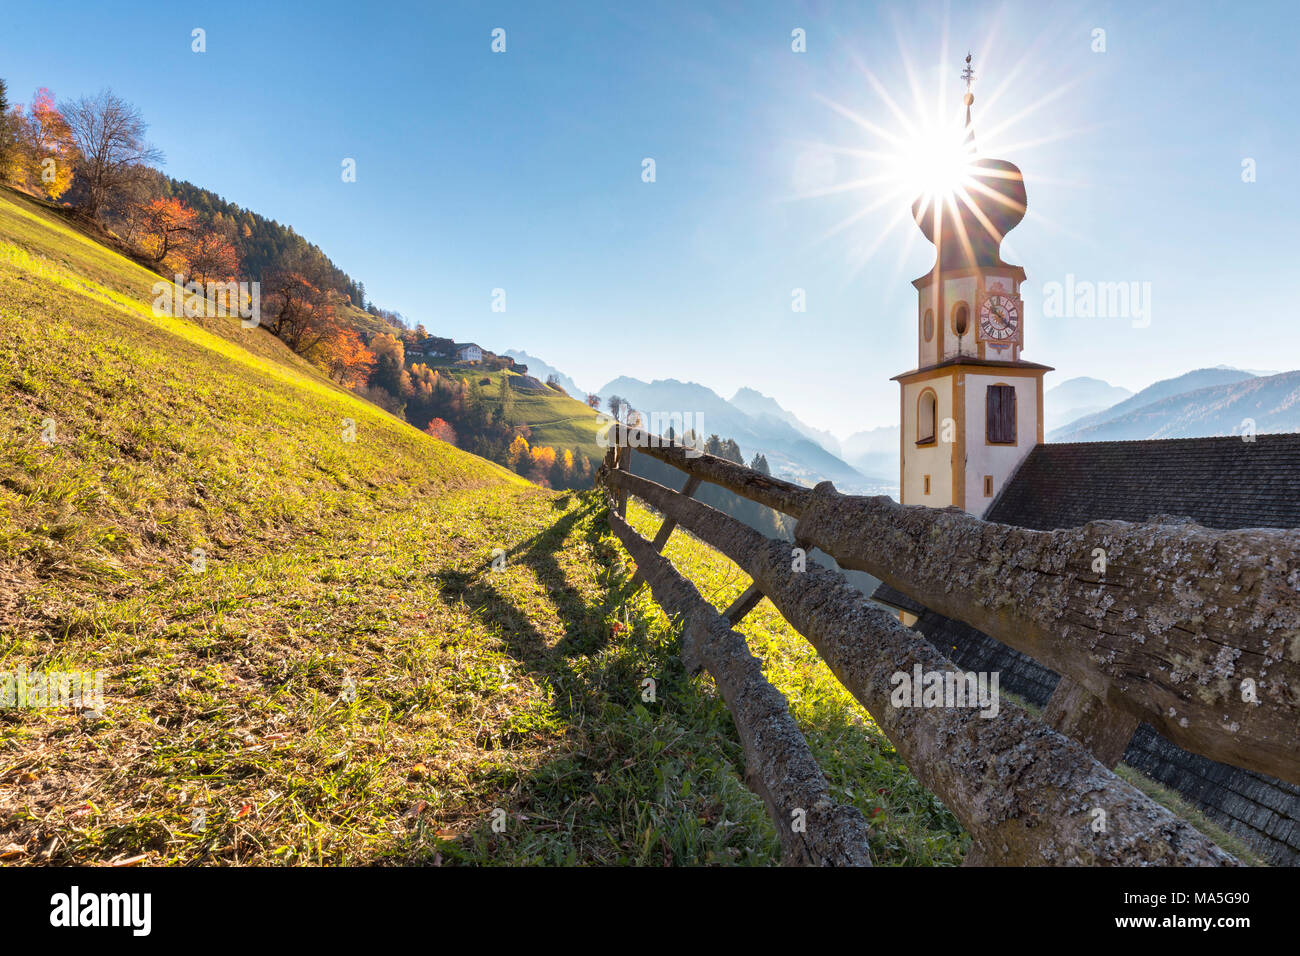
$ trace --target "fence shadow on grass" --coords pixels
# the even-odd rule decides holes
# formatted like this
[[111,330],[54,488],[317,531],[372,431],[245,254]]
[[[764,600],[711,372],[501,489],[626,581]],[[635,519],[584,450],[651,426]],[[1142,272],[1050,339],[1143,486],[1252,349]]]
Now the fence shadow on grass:
[[[477,620],[499,631],[506,650],[535,680],[551,688],[554,712],[566,728],[565,741],[554,757],[502,783],[503,803],[529,819],[505,818],[505,833],[494,832],[490,816],[453,840],[427,843],[399,855],[418,864],[439,853],[444,861],[476,864],[592,862],[655,864],[707,860],[763,864],[773,860],[774,835],[761,803],[745,789],[736,767],[744,767],[739,741],[723,702],[689,677],[680,661],[677,634],[651,634],[655,614],[626,569],[609,568],[594,603],[569,584],[556,554],[581,542],[614,558],[619,554],[603,530],[603,502],[589,502],[567,512],[544,531],[506,550],[506,571],[493,571],[491,560],[467,571],[439,571],[434,578],[444,602],[461,602]],[[526,566],[541,584],[562,625],[564,636],[553,644],[496,579],[518,565]],[[656,676],[659,703],[643,705],[641,682],[648,673]],[[627,622],[617,634],[608,621],[626,608]]]

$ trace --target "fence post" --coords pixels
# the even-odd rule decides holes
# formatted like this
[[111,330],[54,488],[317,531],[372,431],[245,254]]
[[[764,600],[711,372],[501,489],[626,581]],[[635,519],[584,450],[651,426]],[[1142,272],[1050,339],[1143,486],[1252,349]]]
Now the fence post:
[[734,627],[763,599],[764,595],[756,584],[751,584],[721,615]]
[[[868,602],[837,573],[810,562],[804,573],[790,574],[790,542],[769,538],[723,513],[644,478],[610,473],[608,479],[666,514],[675,514],[683,526],[745,570],[787,621],[809,641],[838,680],[870,713],[919,781],[947,805],[971,834],[976,846],[966,865],[1237,865],[1237,861],[1181,819],[1102,767],[1085,746],[1014,706],[984,714],[971,707],[932,707],[896,701],[897,673],[941,674],[942,683],[965,676],[926,640]],[[615,515],[610,522],[639,566],[671,567]],[[1098,831],[1091,826],[1095,810],[1104,810],[1109,825]],[[672,603],[671,589],[654,595],[658,604]],[[881,542],[886,552],[900,535]],[[801,545],[814,537],[795,534]],[[694,659],[684,646],[684,659]]]
[[1139,723],[1137,718],[1107,705],[1103,700],[1069,677],[1063,675],[1043,710],[1042,718],[1049,726],[1082,744],[1101,763],[1112,770],[1122,758],[1129,742]]
[[[626,444],[620,444],[616,449],[616,470],[630,471],[630,464],[631,446]],[[616,512],[620,518],[625,518],[628,494],[621,486],[616,493]]]
[[733,630],[673,566],[617,515],[610,515],[611,528],[631,556],[650,585],[653,598],[681,627],[681,659],[691,673],[704,669],[712,676],[733,720],[743,748],[746,784],[763,799],[777,832],[785,865],[871,865],[868,823],[855,806],[835,802],[826,779],[790,711],[786,699],[765,677],[760,661],[751,653],[744,636]]

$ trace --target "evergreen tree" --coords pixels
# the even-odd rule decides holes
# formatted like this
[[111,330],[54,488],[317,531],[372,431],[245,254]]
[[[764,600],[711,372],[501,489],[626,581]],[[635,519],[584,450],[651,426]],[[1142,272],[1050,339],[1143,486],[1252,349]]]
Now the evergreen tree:
[[15,132],[12,127],[9,115],[9,104],[7,98],[7,87],[4,80],[0,78],[0,182],[7,178],[7,171],[14,158],[14,154],[16,150],[16,141]]
[[508,376],[503,373],[499,386],[499,403],[501,420],[508,424],[513,420],[514,415],[515,399],[514,394],[508,383]]
[[757,471],[765,475],[771,475],[771,471],[766,457],[761,453],[756,453],[753,458],[749,467],[753,470]]
[[477,376],[471,376],[467,399],[466,416],[471,428],[477,433],[484,432],[490,423],[489,411],[483,399],[482,389]]

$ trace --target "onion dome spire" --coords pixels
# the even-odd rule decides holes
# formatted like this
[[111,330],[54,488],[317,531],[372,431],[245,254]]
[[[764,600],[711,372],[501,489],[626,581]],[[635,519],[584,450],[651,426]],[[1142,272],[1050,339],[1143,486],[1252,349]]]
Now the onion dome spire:
[[974,99],[971,87],[975,74],[968,52],[961,76],[967,85],[963,100],[965,107],[965,128],[962,148],[967,157],[964,185],[947,196],[923,194],[912,205],[913,218],[927,239],[938,246],[936,266],[945,270],[976,267],[1007,266],[1000,256],[1002,238],[1023,219],[1027,208],[1027,198],[1021,171],[1013,163],[978,155],[971,117],[971,109]]

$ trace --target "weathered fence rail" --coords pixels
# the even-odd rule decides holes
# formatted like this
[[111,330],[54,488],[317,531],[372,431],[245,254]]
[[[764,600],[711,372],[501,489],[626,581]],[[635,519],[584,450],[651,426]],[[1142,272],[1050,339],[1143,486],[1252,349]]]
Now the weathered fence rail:
[[[918,778],[950,808],[974,838],[971,863],[1232,865],[1236,861],[1184,822],[1115,776],[1082,745],[1009,704],[992,719],[971,708],[893,706],[890,675],[920,669],[958,677],[957,669],[925,640],[852,589],[839,574],[810,564],[803,573],[792,573],[790,542],[772,540],[689,496],[704,480],[797,518],[798,546],[820,548],[846,567],[865,569],[936,610],[985,630],[1071,678],[1074,694],[1169,730],[1170,739],[1212,757],[1295,780],[1300,766],[1282,744],[1296,739],[1300,645],[1300,534],[1288,532],[1217,532],[1184,525],[1097,523],[1065,532],[1035,532],[981,521],[963,513],[899,506],[888,499],[839,496],[828,483],[808,490],[675,445],[650,446],[650,437],[631,430],[609,454],[597,477],[614,501],[611,521],[659,603],[695,629],[685,646],[699,646],[699,634],[725,630],[731,654],[739,654],[733,625],[765,595],[819,653],[844,686],[865,706]],[[671,581],[676,572],[658,553],[677,524],[723,552],[753,578],[751,588],[715,623]],[[751,785],[763,795],[780,829],[792,804],[823,793],[805,777],[800,792],[772,795],[759,780],[783,758],[748,742],[755,732],[732,707],[750,765]],[[808,836],[797,853],[783,842],[788,860],[852,863],[842,851],[851,829]],[[689,474],[681,493],[629,473],[630,445]],[[622,517],[628,492],[646,501],[666,517],[653,543],[633,533]],[[717,678],[723,664],[700,655],[695,661]],[[1241,681],[1253,680],[1255,702],[1242,701]],[[1096,547],[1106,552],[1105,572],[1093,572]]]
[[[1300,530],[1258,529],[1220,531],[1180,522],[1095,521],[1079,528],[1045,532],[986,522],[957,510],[901,506],[888,498],[839,495],[828,482],[808,490],[710,456],[689,457],[683,446],[646,447],[637,450],[798,519],[795,538],[832,556],[843,567],[867,572],[938,613],[974,626],[1072,680],[1114,708],[1153,725],[1172,742],[1195,753],[1300,785]],[[649,442],[650,436],[632,432],[633,443]]]

